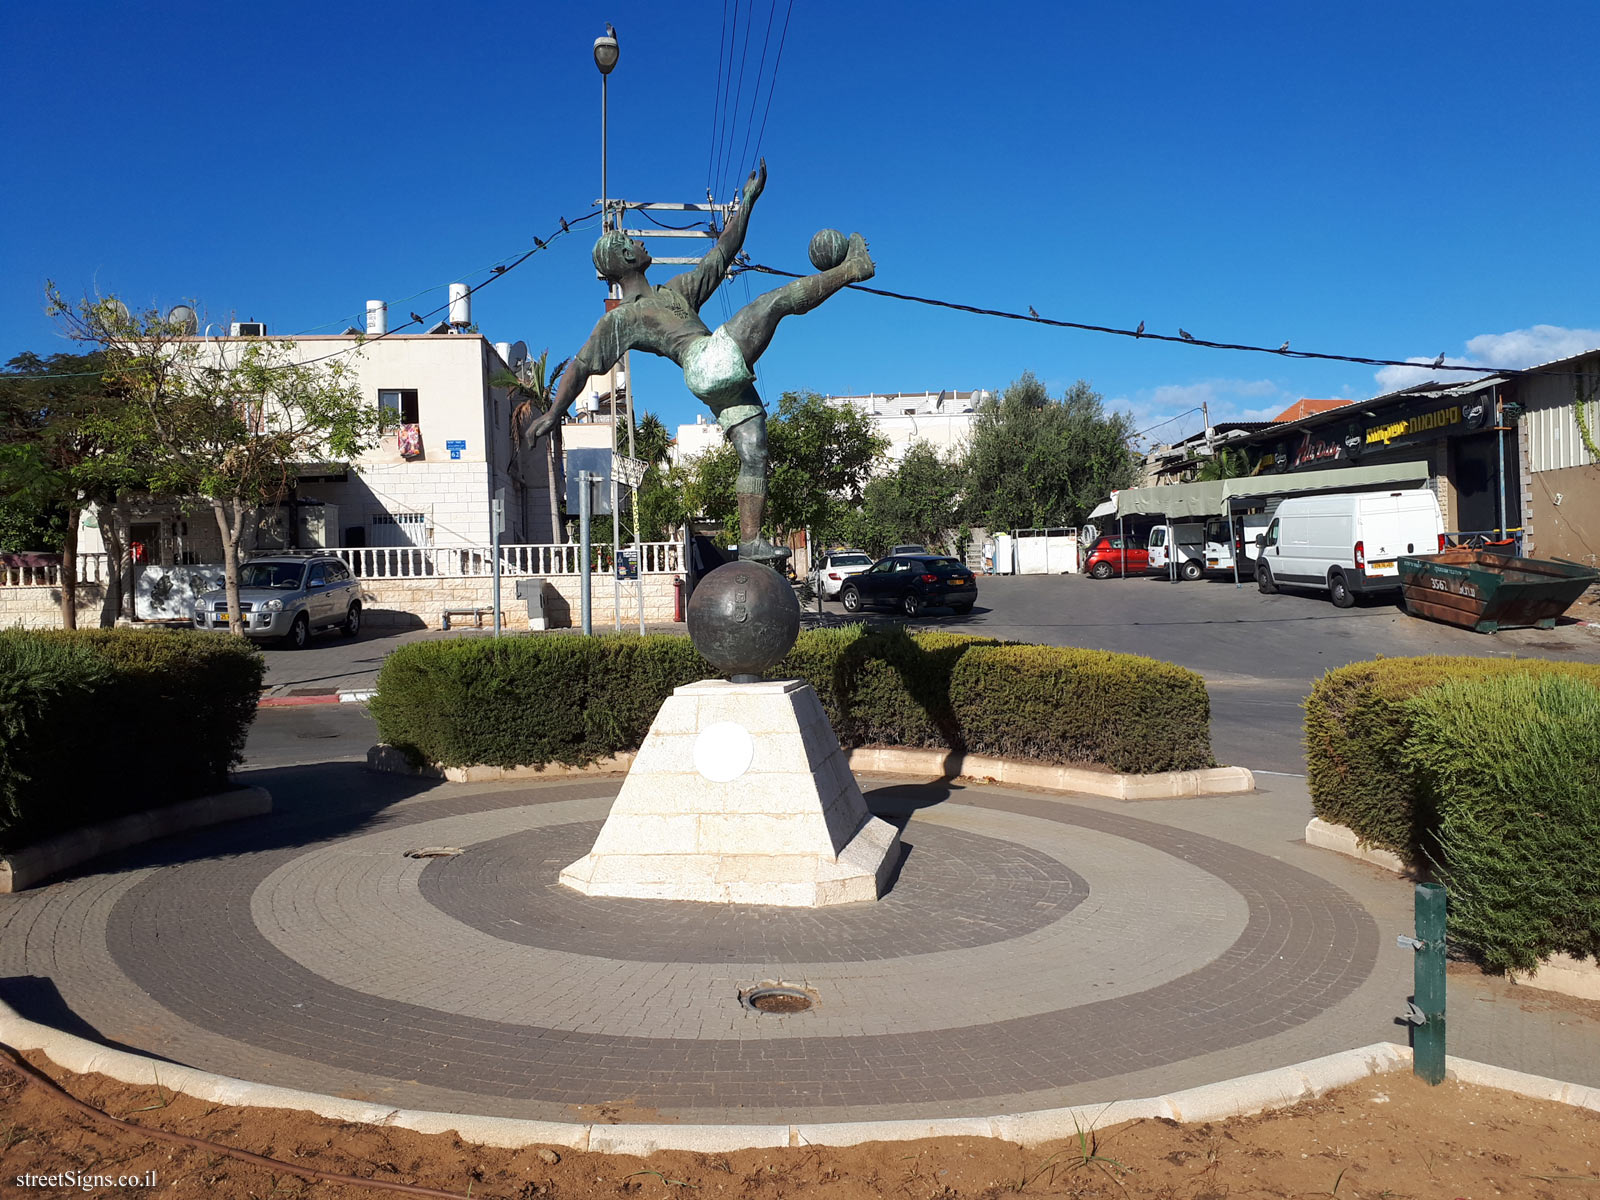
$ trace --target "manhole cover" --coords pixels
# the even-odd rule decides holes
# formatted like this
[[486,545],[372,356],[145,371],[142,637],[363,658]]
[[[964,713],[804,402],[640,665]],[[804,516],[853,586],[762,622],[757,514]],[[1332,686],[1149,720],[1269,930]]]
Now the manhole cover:
[[763,986],[741,992],[740,1001],[746,1007],[763,1014],[788,1014],[807,1011],[813,1007],[814,997],[804,990],[779,986]]

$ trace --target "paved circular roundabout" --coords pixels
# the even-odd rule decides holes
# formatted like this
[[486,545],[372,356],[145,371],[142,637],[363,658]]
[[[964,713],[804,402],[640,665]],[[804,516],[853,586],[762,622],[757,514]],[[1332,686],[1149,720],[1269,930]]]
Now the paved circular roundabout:
[[[588,898],[558,885],[557,872],[588,849],[619,786],[615,779],[478,789],[443,786],[361,816],[312,805],[274,839],[261,836],[270,818],[210,831],[198,852],[157,851],[23,897],[1,909],[0,973],[54,995],[98,1037],[223,1074],[395,1103],[554,1119],[605,1112],[686,1120],[990,1112],[997,1098],[1057,1097],[1080,1085],[1246,1045],[1313,1020],[1356,990],[1374,969],[1377,931],[1365,909],[1333,884],[1272,857],[1108,807],[1001,789],[868,785],[869,803],[905,822],[905,851],[891,892],[875,905],[803,910]],[[764,982],[806,989],[816,1000],[808,1012],[768,1015],[740,1004],[740,992]],[[427,846],[460,847],[459,856],[416,859],[405,852]]]

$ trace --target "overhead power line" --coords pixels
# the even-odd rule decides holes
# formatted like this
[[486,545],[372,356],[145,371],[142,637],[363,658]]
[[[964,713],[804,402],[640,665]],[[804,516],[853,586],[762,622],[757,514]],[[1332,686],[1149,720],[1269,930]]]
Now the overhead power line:
[[[1287,342],[1278,347],[1214,341],[1185,334],[1167,335],[1145,331],[1143,322],[1135,329],[1046,318],[1032,311],[1020,313],[895,292],[852,283],[848,289],[893,299],[979,315],[1063,328],[1204,348],[1267,354],[1293,359],[1345,362],[1359,365],[1408,367],[1489,375],[1570,374],[1574,373],[1444,362],[1442,356],[1433,362],[1372,357],[1290,349]],[[787,278],[801,278],[804,274],[752,263],[735,266],[735,271],[752,271]]]
[[[467,289],[466,295],[471,295],[508,274],[537,253],[544,250],[577,227],[599,215],[599,208],[571,221],[561,217],[559,226],[546,240],[535,237],[533,246],[515,257],[509,256],[503,267],[498,263],[492,265],[488,277]],[[409,314],[406,322],[389,328],[384,334],[363,338],[354,345],[313,358],[298,361],[292,366],[305,366],[348,354],[394,335],[413,325],[422,325],[431,317],[448,310],[451,305],[448,301],[422,314]],[[28,380],[89,377],[105,374],[101,372],[18,374],[0,372],[0,378],[11,380]],[[429,288],[414,295],[422,295],[437,288]],[[394,302],[403,305],[413,296]]]

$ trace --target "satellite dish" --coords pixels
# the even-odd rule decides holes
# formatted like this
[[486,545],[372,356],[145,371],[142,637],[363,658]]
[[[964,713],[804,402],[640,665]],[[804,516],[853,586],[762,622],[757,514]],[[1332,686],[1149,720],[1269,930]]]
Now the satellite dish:
[[169,326],[180,330],[186,335],[194,335],[198,329],[198,321],[196,312],[191,306],[180,304],[171,308],[166,315],[166,321]]
[[513,370],[528,358],[528,348],[526,342],[519,340],[512,345],[510,352],[510,360],[508,364]]
[[111,310],[118,322],[125,325],[131,320],[131,314],[126,305],[119,299],[113,297],[108,302]]

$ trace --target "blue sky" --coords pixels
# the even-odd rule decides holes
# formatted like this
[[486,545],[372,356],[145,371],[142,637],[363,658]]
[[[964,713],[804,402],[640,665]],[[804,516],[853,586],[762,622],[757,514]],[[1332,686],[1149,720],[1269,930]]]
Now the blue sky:
[[[35,3],[0,11],[0,90],[10,170],[0,201],[0,356],[64,348],[42,308],[42,283],[118,294],[134,306],[195,301],[210,320],[259,319],[280,334],[343,329],[379,297],[401,312],[443,305],[449,281],[471,282],[589,208],[599,192],[599,80],[589,48],[608,20],[617,26],[622,58],[610,82],[610,192],[630,199],[701,200],[712,175],[729,195],[752,163],[769,87],[773,96],[760,146],[771,171],[746,247],[756,262],[803,271],[810,234],[826,225],[867,235],[884,289],[1063,319],[1269,346],[1521,366],[1600,344],[1593,53],[1600,40],[1600,8],[1590,3],[1306,6],[1172,3],[1126,5],[794,2],[775,85],[772,74],[788,0],[701,0],[513,5]],[[1292,360],[1054,329],[845,294],[783,327],[757,371],[769,405],[786,389],[841,393],[1001,386],[1030,369],[1057,391],[1081,376],[1146,427],[1207,399],[1214,419],[1267,417],[1300,396],[1370,396],[1427,373]],[[473,297],[484,334],[566,356],[580,345],[601,308],[586,233],[563,238]],[[676,425],[699,410],[673,367],[635,362],[640,404]],[[743,68],[742,102],[719,130],[716,80],[735,18],[731,99]],[[754,275],[731,281],[705,309],[713,323],[770,282]],[[1198,427],[1189,416],[1156,430],[1161,441]]]

